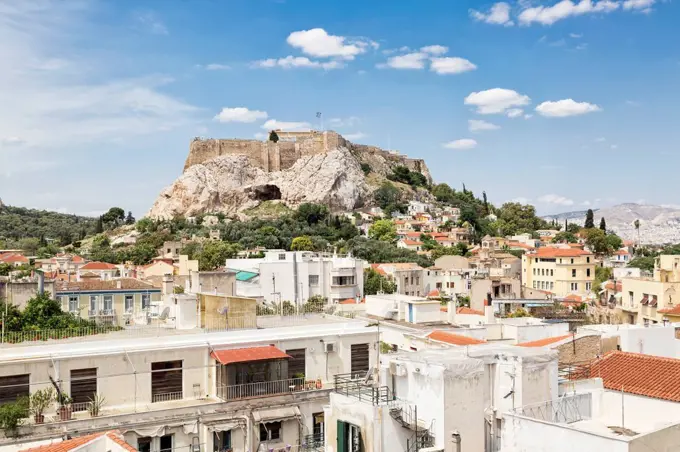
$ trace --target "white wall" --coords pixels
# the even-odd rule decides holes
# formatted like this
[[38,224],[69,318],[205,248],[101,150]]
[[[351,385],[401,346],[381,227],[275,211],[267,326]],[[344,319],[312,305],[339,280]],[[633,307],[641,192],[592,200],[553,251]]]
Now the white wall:
[[[412,303],[413,309],[413,323],[421,323],[436,322],[440,321],[441,317],[440,305],[439,302],[432,303],[428,302],[426,303]],[[406,307],[407,311],[406,316],[408,322],[408,303]]]
[[597,414],[597,418],[606,425],[620,426],[622,422],[622,398],[624,411],[623,421],[626,427],[637,432],[642,433],[666,427],[671,424],[680,423],[680,403],[645,397],[626,393],[622,396],[620,392],[605,390],[593,392],[593,412]]
[[506,323],[504,319],[503,323],[503,339],[512,339],[514,343],[521,343],[533,341],[551,337],[561,336],[569,333],[569,327],[568,323],[543,323],[532,325],[515,325]]

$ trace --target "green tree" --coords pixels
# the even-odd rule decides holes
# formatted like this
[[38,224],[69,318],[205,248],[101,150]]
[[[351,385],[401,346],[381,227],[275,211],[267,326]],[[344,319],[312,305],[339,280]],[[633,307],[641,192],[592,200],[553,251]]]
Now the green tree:
[[396,227],[392,221],[388,219],[382,219],[374,222],[369,228],[368,234],[369,238],[380,241],[390,243],[395,243],[397,236],[396,231]]
[[314,244],[309,236],[300,236],[293,239],[291,245],[291,250],[296,251],[310,251],[314,250]]
[[239,244],[228,243],[220,241],[209,241],[204,244],[201,250],[198,254],[199,266],[199,270],[204,271],[210,271],[225,265],[226,259],[234,258],[242,248]]
[[587,230],[586,237],[586,245],[590,248],[593,253],[601,255],[610,255],[615,251],[620,248],[622,242],[620,238],[613,234],[606,235],[604,231],[597,228],[592,228]]
[[104,224],[110,227],[116,227],[125,220],[125,212],[122,208],[118,207],[112,207],[101,217]]
[[638,256],[633,259],[629,262],[628,267],[640,268],[642,270],[650,272],[654,271],[655,263],[655,257],[651,256]]
[[426,250],[431,250],[439,246],[438,242],[434,239],[433,239],[431,235],[422,233],[420,235],[420,240],[423,244],[423,249]]
[[361,163],[361,168],[364,174],[367,175],[371,172],[371,168],[369,164],[367,163]]
[[138,232],[143,233],[149,232],[153,232],[154,227],[153,229],[154,224],[153,220],[150,219],[146,217],[143,218],[142,218],[136,223],[135,227]]
[[386,181],[374,193],[374,198],[379,207],[387,214],[391,214],[390,207],[401,205],[401,191],[393,184]]
[[135,223],[135,219],[132,215],[132,211],[128,211],[128,213],[125,219],[125,224],[127,225],[131,225]]
[[95,231],[94,229],[95,234],[101,234],[103,231],[103,220],[101,216],[99,217],[98,217],[96,222]]
[[381,291],[386,294],[393,294],[396,290],[396,284],[391,281],[373,269],[371,268],[364,271],[364,295],[376,295]]
[[482,192],[483,201],[484,215],[486,216],[490,214],[488,202],[487,197],[487,195],[485,191]]
[[272,142],[276,143],[279,141],[279,137],[276,131],[272,130],[269,134],[268,140]]
[[565,231],[561,231],[563,232],[558,232],[552,240],[553,243],[577,243],[578,241],[577,237],[573,234],[573,233]]
[[26,254],[31,255],[35,255],[38,249],[41,245],[40,243],[40,239],[36,238],[24,238],[19,241],[19,246]]
[[584,226],[586,229],[590,229],[594,228],[594,214],[592,209],[588,209],[586,215],[585,223]]
[[309,203],[304,203],[300,205],[295,213],[295,217],[301,221],[305,221],[309,225],[314,225],[321,222],[326,220],[328,218],[329,214],[328,208],[326,206],[317,204]]
[[575,234],[579,232],[581,228],[578,224],[572,223],[566,224],[565,231],[570,233]]
[[613,274],[613,269],[609,267],[605,267],[595,266],[595,275],[592,287],[592,291],[596,294],[598,294],[600,290],[603,283],[612,278]]
[[[22,328],[22,314],[20,310],[17,306],[5,301],[0,301],[0,318],[4,315],[4,325],[5,331],[20,331]],[[5,317],[5,313],[7,314]]]
[[606,232],[606,222],[604,217],[602,217],[599,225],[599,229]]

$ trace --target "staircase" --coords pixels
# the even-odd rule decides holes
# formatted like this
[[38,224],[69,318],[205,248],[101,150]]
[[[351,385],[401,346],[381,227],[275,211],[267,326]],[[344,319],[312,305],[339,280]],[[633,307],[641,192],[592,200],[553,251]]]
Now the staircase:
[[434,446],[433,421],[428,429],[418,425],[417,408],[406,404],[396,402],[389,405],[389,415],[403,427],[412,431],[412,435],[407,441],[407,447],[405,452],[416,452],[423,448]]

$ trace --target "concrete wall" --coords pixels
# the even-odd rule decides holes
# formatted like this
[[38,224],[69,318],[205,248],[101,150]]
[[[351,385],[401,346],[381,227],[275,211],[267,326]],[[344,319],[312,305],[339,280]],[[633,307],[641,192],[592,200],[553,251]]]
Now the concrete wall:
[[569,327],[568,323],[546,323],[519,325],[511,323],[506,319],[502,322],[503,328],[502,339],[512,339],[514,343],[523,343],[556,336],[565,335],[569,332]]
[[[21,309],[25,308],[26,302],[37,294],[38,286],[38,282],[14,282],[0,281],[0,299],[6,300],[10,303],[16,305]],[[44,290],[50,294],[53,299],[54,299],[56,291],[55,281],[45,281],[44,286]]]
[[404,449],[394,449],[389,447],[396,438],[386,438],[387,443],[384,444],[381,438],[382,422],[391,421],[388,413],[384,411],[385,407],[376,407],[369,403],[360,403],[355,399],[331,392],[329,406],[324,407],[325,423],[326,452],[336,452],[337,446],[337,422],[341,421],[353,424],[360,428],[365,451],[385,452]]

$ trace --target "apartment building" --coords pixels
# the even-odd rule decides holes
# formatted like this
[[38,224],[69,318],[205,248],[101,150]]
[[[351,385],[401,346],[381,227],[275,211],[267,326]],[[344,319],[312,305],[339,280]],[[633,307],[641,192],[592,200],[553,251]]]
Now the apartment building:
[[226,268],[235,272],[243,271],[256,275],[249,278],[243,272],[244,280],[236,283],[236,295],[251,296],[270,303],[274,302],[289,301],[293,303],[303,303],[313,296],[323,296],[331,305],[347,299],[361,299],[363,295],[363,269],[366,261],[346,255],[300,251],[268,250],[263,259],[227,259]]
[[377,264],[372,264],[373,268],[382,273],[395,282],[397,288],[396,293],[404,295],[415,296],[423,296],[427,295],[424,289],[425,280],[424,275],[424,269],[415,263],[381,263]]
[[[47,441],[69,435],[74,436],[120,428],[126,442],[140,451],[301,451],[322,450],[325,427],[323,408],[327,404],[335,374],[365,375],[376,364],[377,330],[365,322],[324,316],[283,318],[275,327],[207,333],[199,329],[182,332],[159,329],[154,333],[132,329],[75,339],[56,340],[38,345],[4,345],[0,350],[0,405],[54,386],[70,398],[61,406],[54,402],[44,411],[44,423],[35,423],[36,419],[24,419],[18,428],[17,437],[0,437],[0,448],[30,441]],[[94,412],[92,400],[100,400]]]
[[593,289],[592,285],[595,275],[595,260],[593,254],[585,250],[573,248],[562,248],[540,247],[536,251],[522,255],[522,285],[528,288],[549,291],[557,297],[565,297],[571,294],[582,295],[588,295]]

